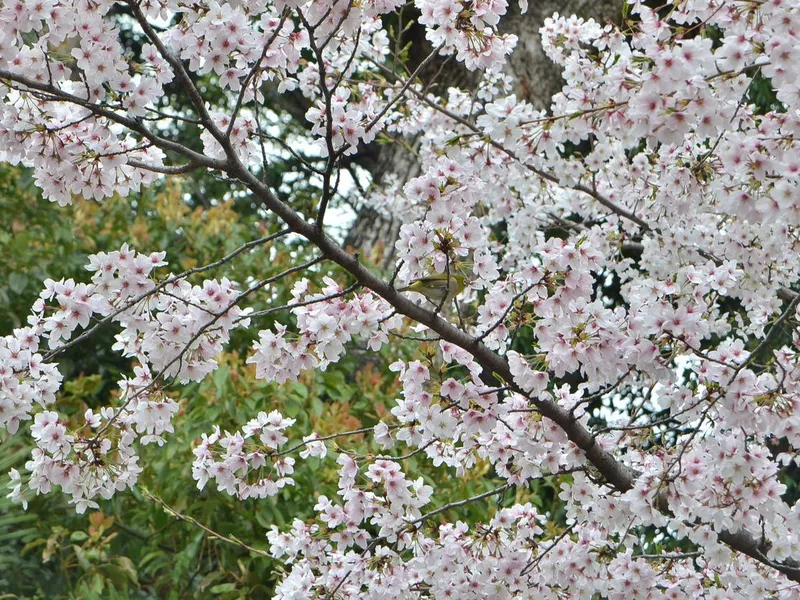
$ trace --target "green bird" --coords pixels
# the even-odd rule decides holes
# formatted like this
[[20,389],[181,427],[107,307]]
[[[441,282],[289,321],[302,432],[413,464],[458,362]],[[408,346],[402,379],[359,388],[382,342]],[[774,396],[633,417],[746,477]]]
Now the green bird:
[[442,274],[417,279],[409,285],[398,289],[399,292],[412,291],[421,294],[437,306],[441,307],[445,307],[450,305],[458,294],[464,290],[466,286],[466,277],[460,274]]

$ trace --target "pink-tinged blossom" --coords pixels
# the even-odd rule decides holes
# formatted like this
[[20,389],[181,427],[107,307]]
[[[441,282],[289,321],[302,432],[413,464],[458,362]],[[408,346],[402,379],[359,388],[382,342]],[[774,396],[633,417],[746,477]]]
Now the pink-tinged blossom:
[[217,427],[210,436],[203,434],[201,442],[193,451],[195,458],[192,465],[192,473],[199,489],[203,489],[210,480],[215,482],[218,489],[243,500],[249,498],[263,498],[275,495],[286,485],[294,485],[293,477],[295,459],[289,456],[280,456],[273,458],[275,452],[284,446],[288,440],[285,430],[295,423],[295,419],[286,419],[275,410],[268,414],[263,412],[244,426],[241,433],[221,432]]
[[342,293],[343,288],[326,276],[322,281],[326,284],[319,293],[309,293],[307,280],[297,283],[293,289],[294,303],[306,305],[291,309],[297,319],[298,335],[290,336],[285,327],[278,325],[275,332],[268,330],[260,331],[254,355],[246,359],[248,363],[255,364],[257,377],[282,383],[297,378],[302,371],[317,367],[324,368],[329,364],[337,362],[345,350],[345,344],[358,336],[366,340],[370,349],[377,352],[388,340],[388,333],[399,326],[400,318],[394,314],[389,304],[371,293],[357,294],[350,300],[336,297]]

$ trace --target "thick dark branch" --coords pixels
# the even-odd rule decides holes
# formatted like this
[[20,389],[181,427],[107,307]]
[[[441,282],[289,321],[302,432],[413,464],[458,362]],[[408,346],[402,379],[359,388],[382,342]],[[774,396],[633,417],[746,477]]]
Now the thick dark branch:
[[128,159],[127,163],[129,166],[162,174],[171,175],[177,175],[189,173],[201,167],[201,166],[191,161],[183,165],[166,166],[162,165],[157,165],[146,163],[133,159]]
[[717,534],[718,539],[729,547],[750,557],[757,561],[770,567],[782,573],[788,578],[793,581],[800,582],[800,563],[793,559],[787,559],[782,563],[775,562],[768,559],[765,553],[765,540],[758,540],[744,530],[740,530],[736,532],[723,531]]

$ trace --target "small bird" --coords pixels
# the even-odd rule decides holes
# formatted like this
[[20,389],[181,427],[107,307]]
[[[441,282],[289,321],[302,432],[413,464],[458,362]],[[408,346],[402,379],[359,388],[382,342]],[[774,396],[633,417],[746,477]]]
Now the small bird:
[[446,307],[450,305],[458,294],[462,292],[466,286],[466,279],[464,275],[458,274],[449,274],[443,273],[443,274],[420,278],[414,281],[409,285],[398,289],[399,292],[412,291],[421,294],[438,307]]

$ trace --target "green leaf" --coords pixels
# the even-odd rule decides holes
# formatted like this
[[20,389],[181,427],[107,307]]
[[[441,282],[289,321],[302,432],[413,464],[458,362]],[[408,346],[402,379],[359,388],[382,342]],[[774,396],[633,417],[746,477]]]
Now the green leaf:
[[228,592],[236,591],[236,583],[222,583],[224,584],[219,584],[212,587],[209,591],[213,594],[217,595]]
[[98,567],[98,571],[104,575],[116,587],[124,589],[127,585],[129,576],[125,569],[115,564],[105,564]]
[[225,574],[219,571],[212,571],[203,577],[198,586],[201,591],[207,589],[211,584],[225,576]]
[[73,531],[70,535],[69,540],[76,543],[81,542],[86,540],[90,536],[86,532],[82,531]]
[[285,400],[283,407],[285,414],[291,418],[296,417],[303,410],[303,405],[300,400],[290,397]]
[[98,572],[93,575],[91,585],[91,590],[97,594],[101,594],[105,587],[105,580],[103,576]]
[[9,286],[11,290],[17,294],[21,294],[27,286],[28,282],[28,278],[24,275],[20,273],[16,272],[12,272],[9,276]]
[[13,514],[0,518],[0,527],[8,527],[16,524],[34,521],[38,520],[36,516],[31,514]]
[[293,387],[293,392],[298,395],[302,399],[306,399],[308,396],[308,390],[307,386],[302,383],[297,382]]
[[75,545],[71,545],[79,564],[82,568],[87,571],[92,567],[86,555],[86,552],[80,547]]
[[37,528],[33,527],[32,528],[28,528],[11,531],[0,535],[0,543],[5,543],[15,539],[21,539],[39,533]]
[[38,547],[47,543],[47,540],[43,538],[39,538],[24,545],[20,553],[24,555],[24,554]]
[[223,396],[225,392],[227,382],[229,373],[227,367],[219,367],[214,373],[213,377],[213,381],[218,396]]
[[132,560],[125,556],[117,556],[113,560],[125,573],[129,580],[133,583],[138,586],[138,575],[134,564]]
[[311,400],[311,409],[314,415],[318,418],[322,416],[324,409],[324,404],[318,396],[314,396]]

